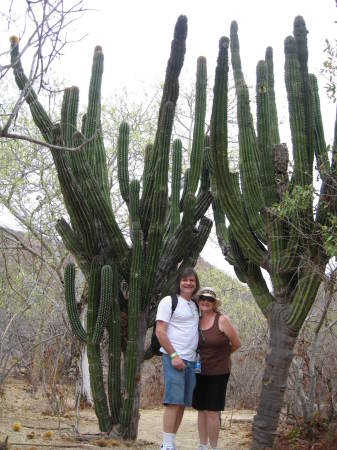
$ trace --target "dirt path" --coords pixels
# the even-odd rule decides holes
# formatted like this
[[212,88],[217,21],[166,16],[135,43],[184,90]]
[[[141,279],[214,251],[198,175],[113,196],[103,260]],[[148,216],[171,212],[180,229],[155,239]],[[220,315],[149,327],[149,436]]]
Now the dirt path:
[[[55,449],[100,449],[103,445],[98,435],[96,442],[87,443],[78,441],[74,430],[75,412],[71,408],[60,420],[47,414],[47,405],[41,396],[34,398],[26,389],[24,382],[17,380],[11,380],[5,387],[5,394],[0,400],[0,443],[9,435],[10,450]],[[249,449],[251,438],[250,430],[253,411],[227,411],[222,414],[222,426],[219,442],[219,450],[242,450]],[[136,443],[122,443],[111,440],[105,443],[107,448],[115,448],[121,450],[134,450],[138,449],[145,450],[159,450],[161,442],[162,408],[140,410],[139,436]],[[176,444],[179,450],[193,450],[198,448],[197,427],[197,413],[192,410],[187,410],[176,440]],[[93,411],[85,408],[81,411],[80,428],[80,433],[98,433],[97,421]],[[17,424],[18,431],[13,430],[13,424]]]

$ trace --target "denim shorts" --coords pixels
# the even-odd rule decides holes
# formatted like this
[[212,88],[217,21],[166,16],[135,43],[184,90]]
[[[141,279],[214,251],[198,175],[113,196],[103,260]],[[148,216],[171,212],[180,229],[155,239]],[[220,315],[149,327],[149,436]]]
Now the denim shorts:
[[173,368],[171,362],[169,355],[163,353],[162,360],[164,376],[164,394],[163,403],[164,405],[171,404],[190,406],[192,405],[192,400],[195,383],[194,362],[183,360],[186,366],[181,372]]

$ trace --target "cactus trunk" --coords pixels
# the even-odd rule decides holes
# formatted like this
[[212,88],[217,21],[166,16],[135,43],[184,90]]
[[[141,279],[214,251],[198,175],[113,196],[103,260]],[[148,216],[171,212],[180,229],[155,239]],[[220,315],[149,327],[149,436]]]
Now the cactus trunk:
[[287,325],[286,320],[288,313],[288,305],[284,305],[275,303],[272,307],[268,317],[270,332],[270,338],[269,345],[271,349],[265,361],[265,367],[262,382],[263,387],[259,401],[258,409],[253,421],[252,433],[253,437],[253,443],[251,449],[255,450],[269,448],[271,442],[273,442],[277,434],[277,429],[284,396],[286,388],[289,369],[293,356],[293,350],[297,337],[297,332]]

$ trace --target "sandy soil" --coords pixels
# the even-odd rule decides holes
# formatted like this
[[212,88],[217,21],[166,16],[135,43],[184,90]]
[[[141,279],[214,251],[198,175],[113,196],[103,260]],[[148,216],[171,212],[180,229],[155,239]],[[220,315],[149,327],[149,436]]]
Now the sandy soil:
[[[0,399],[0,444],[8,434],[11,450],[18,449],[30,450],[37,449],[96,449],[103,447],[121,449],[159,450],[161,441],[162,408],[140,410],[139,436],[136,443],[128,443],[111,440],[103,443],[101,436],[93,437],[94,441],[84,443],[74,431],[75,419],[75,411],[70,407],[61,419],[48,415],[48,405],[40,394],[33,397],[22,380],[10,380],[5,387],[4,394]],[[248,449],[251,441],[251,422],[254,411],[225,411],[222,415],[222,426],[219,442],[219,450],[243,450]],[[192,410],[187,410],[176,440],[176,444],[179,450],[193,450],[198,448],[197,427],[197,413]],[[97,420],[91,408],[82,409],[79,429],[81,435],[88,433],[93,435],[98,432]],[[18,430],[14,430],[16,423]]]

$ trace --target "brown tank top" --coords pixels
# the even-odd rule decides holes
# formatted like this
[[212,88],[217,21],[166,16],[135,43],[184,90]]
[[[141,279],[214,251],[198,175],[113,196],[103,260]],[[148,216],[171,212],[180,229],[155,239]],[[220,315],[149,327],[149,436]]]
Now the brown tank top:
[[219,328],[219,320],[220,314],[217,314],[211,327],[205,330],[199,330],[199,344],[201,364],[201,373],[205,375],[217,375],[229,373],[231,368],[230,353],[230,342],[228,338]]

